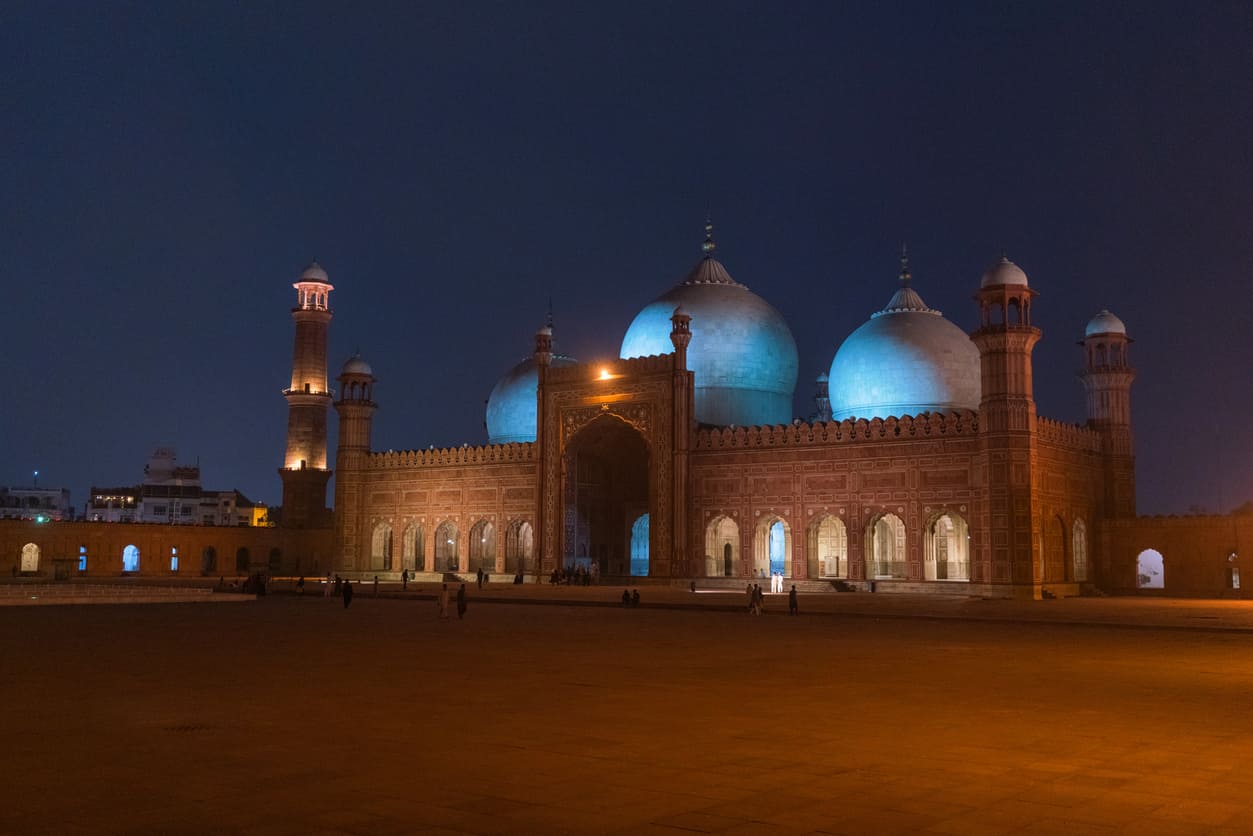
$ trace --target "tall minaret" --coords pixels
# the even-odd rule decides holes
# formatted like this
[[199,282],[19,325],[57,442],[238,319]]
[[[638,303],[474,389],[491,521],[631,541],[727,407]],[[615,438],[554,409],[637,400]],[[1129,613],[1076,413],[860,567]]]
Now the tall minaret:
[[327,384],[327,334],[332,315],[329,305],[329,293],[333,288],[324,269],[314,261],[293,285],[298,293],[298,305],[292,309],[295,331],[291,386],[283,392],[289,407],[286,456],[283,467],[278,470],[283,483],[282,524],[286,527],[302,528],[321,527],[327,524],[326,488],[332,472],[327,467],[327,416],[332,397]]
[[340,397],[335,406],[339,419],[336,465],[335,508],[335,536],[340,568],[348,570],[368,568],[369,533],[366,528],[364,495],[365,483],[364,467],[371,450],[372,420],[376,407],[373,397],[373,387],[376,381],[371,368],[359,355],[355,355],[344,364],[339,377]]
[[1136,372],[1130,365],[1128,351],[1130,340],[1123,322],[1107,310],[1102,310],[1087,325],[1082,343],[1085,353],[1084,371],[1080,376],[1087,394],[1088,425],[1101,435],[1104,461],[1104,512],[1107,517],[1127,517],[1136,515],[1134,460],[1131,425],[1130,390]]
[[984,582],[1013,584],[1018,594],[1040,597],[1040,584],[1044,581],[1042,561],[1036,558],[1040,542],[1040,526],[1032,489],[1032,475],[1036,467],[1036,408],[1033,398],[1031,353],[1042,332],[1031,324],[1031,308],[1036,292],[1029,287],[1026,274],[1004,256],[984,274],[976,298],[980,308],[980,327],[970,335],[980,352],[982,393],[979,411],[979,428],[987,497],[976,529],[989,533],[987,539],[975,543],[976,562],[990,568],[990,576],[973,578]]

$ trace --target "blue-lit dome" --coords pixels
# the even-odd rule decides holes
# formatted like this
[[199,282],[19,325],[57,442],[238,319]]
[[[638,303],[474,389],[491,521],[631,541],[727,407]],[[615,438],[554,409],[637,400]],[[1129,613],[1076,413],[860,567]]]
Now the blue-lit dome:
[[979,350],[964,332],[928,306],[909,285],[910,273],[906,265],[901,274],[901,285],[886,307],[857,329],[840,345],[829,372],[829,394],[833,420],[852,418],[876,418],[978,408],[981,397],[981,371]]
[[1104,308],[1088,323],[1085,329],[1085,337],[1089,337],[1104,334],[1110,334],[1127,335],[1126,327],[1121,319]]
[[790,423],[793,416],[793,396],[798,374],[798,356],[795,341],[782,315],[770,304],[731,278],[722,264],[713,257],[714,243],[708,235],[704,246],[705,256],[684,280],[645,307],[634,319],[624,337],[619,356],[625,358],[672,353],[671,317],[678,306],[691,317],[692,338],[687,351],[688,367],[695,374],[695,420],[704,424],[753,426]]
[[[502,444],[518,442],[532,442],[536,440],[538,372],[536,362],[533,356],[515,365],[494,387],[487,402],[486,417],[489,444]],[[551,366],[564,366],[576,363],[573,358],[555,353],[551,361]]]

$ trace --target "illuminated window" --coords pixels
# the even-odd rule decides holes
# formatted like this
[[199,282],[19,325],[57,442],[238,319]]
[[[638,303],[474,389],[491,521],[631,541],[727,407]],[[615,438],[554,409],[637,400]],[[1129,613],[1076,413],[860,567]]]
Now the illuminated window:
[[170,557],[170,572],[177,572],[179,568],[179,559],[177,549],[176,547],[172,547]]
[[131,544],[126,546],[123,551],[122,559],[124,572],[135,572],[139,571],[140,563],[140,550],[135,545]]
[[78,572],[87,572],[87,562],[88,558],[87,551],[87,547],[84,545],[79,547],[78,566]]

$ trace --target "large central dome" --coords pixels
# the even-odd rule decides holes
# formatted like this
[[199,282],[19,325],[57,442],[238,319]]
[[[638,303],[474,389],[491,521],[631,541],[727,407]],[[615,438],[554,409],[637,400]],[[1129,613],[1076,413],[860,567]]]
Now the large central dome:
[[876,313],[845,340],[834,357],[829,374],[829,394],[833,421],[848,418],[868,419],[978,408],[981,398],[980,353],[966,333],[929,307],[910,286],[910,272],[903,258],[901,285],[884,309]]
[[784,424],[792,421],[792,402],[799,368],[796,344],[784,318],[773,306],[733,279],[715,257],[711,229],[708,225],[703,258],[685,279],[650,303],[637,315],[624,336],[620,356],[626,358],[672,353],[671,316],[680,305],[691,318],[692,337],[686,357],[695,379],[695,416],[698,422],[720,426],[737,425],[746,426]]

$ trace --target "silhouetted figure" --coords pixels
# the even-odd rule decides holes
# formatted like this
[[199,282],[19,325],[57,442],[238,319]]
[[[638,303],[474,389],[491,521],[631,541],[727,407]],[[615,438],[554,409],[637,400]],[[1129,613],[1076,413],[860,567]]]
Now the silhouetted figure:
[[476,580],[477,586],[480,590],[483,584],[484,578],[484,573],[481,567],[476,571]]
[[638,608],[640,601],[640,595],[637,589],[633,591],[631,599],[631,606],[634,608]]
[[298,578],[296,586],[298,595],[303,596],[305,588],[305,579],[303,575]]
[[409,578],[409,574],[406,568],[405,570],[402,571],[402,591],[407,591],[407,585]]
[[334,595],[338,597],[342,595],[343,580],[336,573],[334,583]]
[[622,607],[629,607],[631,604],[631,596],[628,590],[624,589],[621,597]]
[[377,597],[379,580],[376,574],[373,579],[373,589],[372,593],[373,597]]
[[798,594],[796,586],[794,584],[789,593],[789,615],[793,616],[798,615]]
[[462,583],[457,591],[456,602],[456,606],[459,620],[463,618],[467,607],[466,588],[464,583]]
[[344,580],[342,587],[343,608],[347,609],[351,604],[354,592],[350,581]]

